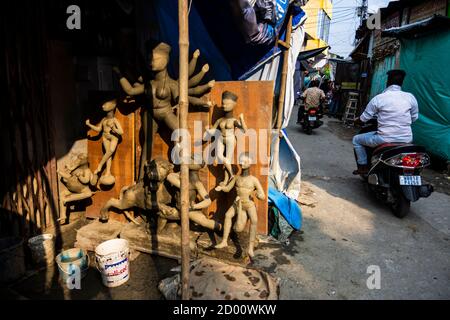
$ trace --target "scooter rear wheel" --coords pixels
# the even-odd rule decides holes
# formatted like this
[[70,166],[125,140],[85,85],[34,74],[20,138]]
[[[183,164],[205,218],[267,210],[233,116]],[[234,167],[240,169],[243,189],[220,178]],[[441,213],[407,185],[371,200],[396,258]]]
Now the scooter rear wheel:
[[410,206],[411,202],[408,199],[407,200],[403,194],[399,194],[396,198],[395,203],[391,205],[391,209],[394,215],[399,218],[403,218],[407,216],[410,210]]

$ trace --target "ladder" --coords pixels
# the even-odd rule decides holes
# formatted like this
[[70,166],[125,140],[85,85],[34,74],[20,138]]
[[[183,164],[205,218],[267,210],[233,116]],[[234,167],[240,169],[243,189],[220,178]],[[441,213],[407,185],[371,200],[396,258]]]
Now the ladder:
[[352,125],[354,121],[356,118],[356,114],[357,110],[359,93],[354,92],[350,92],[345,111],[343,119],[344,123]]

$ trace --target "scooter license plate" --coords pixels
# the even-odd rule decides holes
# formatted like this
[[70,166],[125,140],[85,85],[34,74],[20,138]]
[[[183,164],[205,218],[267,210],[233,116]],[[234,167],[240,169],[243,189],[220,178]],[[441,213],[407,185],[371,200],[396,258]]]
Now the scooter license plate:
[[309,121],[316,121],[317,119],[317,117],[313,116],[309,116],[308,120],[309,118]]
[[420,186],[422,185],[421,176],[399,176],[400,181],[400,185],[409,186]]

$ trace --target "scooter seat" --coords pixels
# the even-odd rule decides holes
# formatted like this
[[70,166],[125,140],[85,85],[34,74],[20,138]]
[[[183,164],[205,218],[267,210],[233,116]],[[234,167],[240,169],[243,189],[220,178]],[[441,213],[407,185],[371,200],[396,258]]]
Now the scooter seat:
[[391,149],[402,146],[412,146],[412,144],[402,143],[385,143],[383,144],[378,146],[374,149],[373,154],[374,155],[376,155],[384,152]]

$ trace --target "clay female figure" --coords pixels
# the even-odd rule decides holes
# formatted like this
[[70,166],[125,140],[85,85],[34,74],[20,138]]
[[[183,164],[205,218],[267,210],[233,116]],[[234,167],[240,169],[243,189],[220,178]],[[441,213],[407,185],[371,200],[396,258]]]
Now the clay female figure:
[[66,164],[63,170],[59,170],[58,173],[67,189],[61,193],[60,200],[61,198],[61,213],[58,221],[67,221],[67,209],[66,207],[69,203],[90,198],[93,194],[89,187],[89,184],[92,177],[92,171],[89,169],[88,158],[86,154],[78,154],[67,164]]
[[[224,186],[230,182],[234,175],[232,168],[232,163],[236,142],[235,129],[239,127],[245,132],[248,130],[245,123],[243,114],[240,114],[239,119],[234,118],[233,111],[237,103],[237,96],[231,92],[225,91],[222,95],[222,105],[225,112],[225,116],[217,120],[211,129],[206,128],[206,134],[213,135],[215,131],[219,128],[221,132],[221,139],[217,143],[216,155],[219,161],[224,164],[226,170],[224,181],[218,185]],[[207,139],[205,134],[204,140]]]
[[250,233],[248,251],[247,250],[249,257],[253,257],[256,238],[257,218],[257,212],[255,204],[252,199],[252,193],[256,190],[256,197],[260,200],[265,200],[265,193],[258,179],[249,173],[249,169],[251,165],[251,159],[248,153],[244,153],[240,157],[239,161],[241,165],[242,171],[240,175],[234,177],[227,186],[217,186],[216,191],[230,192],[234,186],[236,188],[237,196],[233,205],[226,211],[223,230],[224,230],[222,242],[215,247],[218,248],[222,248],[226,247],[232,223],[233,217],[237,214],[234,230],[237,232],[242,232],[246,226],[248,218],[250,218]]
[[103,145],[105,152],[103,157],[98,165],[97,169],[94,172],[94,176],[91,182],[92,185],[96,185],[97,183],[99,173],[102,171],[104,165],[106,164],[106,170],[104,175],[100,179],[100,183],[104,185],[112,185],[115,183],[115,179],[111,172],[112,159],[119,142],[119,138],[124,132],[118,120],[114,117],[117,101],[113,100],[103,104],[102,108],[107,114],[105,118],[103,118],[98,126],[92,125],[89,120],[86,121],[86,125],[93,130],[97,132],[102,132]]
[[[153,118],[158,122],[163,122],[173,131],[179,127],[178,118],[173,109],[176,107],[179,96],[179,86],[178,81],[172,79],[169,75],[167,69],[171,47],[165,43],[161,43],[153,49],[151,59],[151,69],[155,74],[154,78],[149,83],[145,84],[137,82],[133,85],[124,77],[121,74],[119,69],[115,68],[115,72],[119,74],[121,86],[128,95],[133,96],[145,94],[151,102]],[[197,86],[209,70],[209,66],[205,65],[200,73],[189,79],[189,100],[190,104],[200,106],[211,107],[211,102],[206,102],[199,98],[212,88],[216,82],[210,80],[209,84]],[[189,67],[190,78],[195,71],[196,64],[200,53],[198,50],[194,53],[194,57],[191,61]]]

